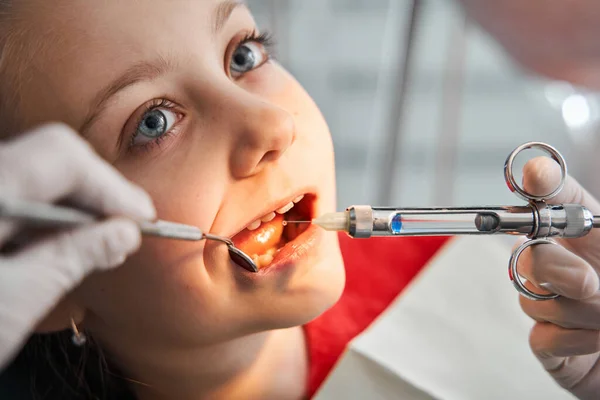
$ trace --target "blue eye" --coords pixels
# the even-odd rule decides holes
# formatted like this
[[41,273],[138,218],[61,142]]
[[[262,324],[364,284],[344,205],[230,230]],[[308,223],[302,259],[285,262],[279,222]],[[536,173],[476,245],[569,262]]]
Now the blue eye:
[[230,65],[231,75],[235,77],[259,67],[267,61],[268,55],[263,45],[257,42],[249,41],[239,45],[233,53],[231,57]]
[[171,129],[177,120],[177,115],[172,111],[162,108],[156,108],[146,112],[138,125],[133,140],[133,145],[141,145],[157,139],[161,137]]

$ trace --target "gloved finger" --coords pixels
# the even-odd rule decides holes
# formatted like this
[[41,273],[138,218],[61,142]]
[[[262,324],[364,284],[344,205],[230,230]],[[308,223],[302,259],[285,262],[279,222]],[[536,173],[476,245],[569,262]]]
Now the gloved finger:
[[556,367],[561,362],[555,358],[559,358],[590,354],[600,352],[600,331],[596,330],[576,329],[566,329],[550,323],[537,323],[532,330],[530,337],[530,345],[534,353],[539,359],[543,361],[544,365],[552,369]]
[[[540,195],[546,194],[555,189],[560,181],[561,174],[559,165],[551,159],[547,157],[537,157],[527,162],[523,170],[523,186],[529,193]],[[551,204],[580,204],[586,207],[595,215],[600,214],[600,203],[592,196],[572,177],[568,176],[562,191],[548,202]],[[600,271],[600,230],[594,229],[584,237],[575,239],[561,240],[562,244],[586,260],[598,271]]]
[[[122,264],[126,257],[137,250],[141,242],[141,235],[138,225],[132,221],[121,218],[116,218],[51,237],[25,248],[15,255],[5,258],[3,262],[7,268],[11,269],[13,277],[22,277],[26,280],[44,281],[57,292],[63,293],[76,285],[87,275],[96,269],[106,269]],[[29,286],[25,281],[21,283],[20,288]]]
[[70,128],[61,124],[52,124],[40,127],[11,141],[0,146],[0,189],[2,193],[32,200],[50,202],[60,199],[67,198],[85,207],[105,215],[117,215],[126,216],[136,219],[154,219],[155,209],[149,196],[140,188],[127,180],[115,169],[96,154],[91,147]]
[[[11,329],[0,329],[0,349],[19,349],[21,343],[39,322],[67,292],[80,283],[85,276],[96,269],[105,269],[121,264],[126,256],[138,249],[141,239],[139,229],[134,222],[124,219],[112,219],[63,234],[30,246],[17,255],[0,259],[0,314],[3,326]],[[0,366],[7,362],[12,353],[8,351],[1,351],[5,358],[0,358]]]
[[519,300],[521,307],[526,314],[535,320],[549,322],[564,328],[575,329],[588,329],[595,330],[600,329],[600,294],[596,294],[590,298],[583,300],[575,300],[563,297],[547,301],[533,301],[521,296]]
[[528,247],[520,256],[518,262],[518,272],[537,288],[573,299],[586,299],[597,293],[600,287],[600,280],[597,273],[585,260],[559,245],[542,244]]
[[547,323],[537,323],[532,330],[530,336],[530,347],[545,369],[562,387],[575,393],[588,393],[590,387],[593,383],[591,378],[595,375],[600,363],[598,364],[600,347],[600,332],[593,330],[578,330],[566,329]]

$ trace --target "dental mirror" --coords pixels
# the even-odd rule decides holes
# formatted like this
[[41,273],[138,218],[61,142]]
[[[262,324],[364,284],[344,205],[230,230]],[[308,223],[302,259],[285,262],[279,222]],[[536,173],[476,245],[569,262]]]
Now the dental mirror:
[[237,264],[243,268],[251,272],[258,272],[258,268],[254,262],[249,256],[239,249],[232,244],[227,244],[230,258],[233,262]]
[[241,250],[237,248],[231,240],[227,238],[211,234],[203,234],[203,239],[213,240],[221,242],[227,245],[230,258],[233,262],[237,264],[243,268],[249,271],[254,273],[258,272],[258,267],[250,257]]

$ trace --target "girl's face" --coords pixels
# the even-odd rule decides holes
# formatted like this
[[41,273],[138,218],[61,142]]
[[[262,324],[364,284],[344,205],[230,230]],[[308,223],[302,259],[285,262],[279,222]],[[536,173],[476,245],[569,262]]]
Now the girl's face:
[[[335,205],[333,151],[328,128],[313,101],[283,68],[269,58],[265,37],[260,35],[246,6],[236,1],[205,0],[151,1],[121,1],[55,0],[18,3],[16,24],[27,43],[41,43],[19,75],[20,115],[28,126],[47,120],[62,120],[79,130],[104,158],[150,193],[161,219],[195,225],[208,232],[233,238],[239,246],[266,266],[254,275],[231,263],[226,247],[216,242],[183,242],[145,238],[141,250],[117,270],[88,278],[71,298],[85,313],[84,325],[115,351],[130,346],[156,346],[185,348],[218,342],[254,332],[303,324],[320,314],[337,300],[343,288],[344,274],[336,236],[311,228],[300,235],[294,227],[282,233],[282,219],[291,215],[305,219],[332,210]],[[269,220],[278,208],[275,219],[250,232],[259,219]],[[271,264],[272,253],[293,237]],[[304,198],[282,218],[281,214],[304,194]]]

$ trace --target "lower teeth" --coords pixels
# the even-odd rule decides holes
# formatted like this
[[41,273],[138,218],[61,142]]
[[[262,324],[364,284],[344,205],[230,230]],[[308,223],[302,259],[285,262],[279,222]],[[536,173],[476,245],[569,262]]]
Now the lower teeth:
[[272,262],[273,258],[273,256],[268,254],[264,254],[266,255],[261,255],[258,259],[260,266],[260,267],[264,267],[268,265]]
[[255,254],[251,257],[256,265],[259,269],[267,266],[272,262],[275,255],[279,250],[278,248],[271,248],[264,254],[259,256]]
[[258,268],[263,268],[272,263],[275,256],[275,254],[279,253],[279,250],[281,250],[281,247],[276,247],[278,248],[273,247],[266,251],[266,253],[259,256],[260,255],[254,254],[252,255],[252,259]]

